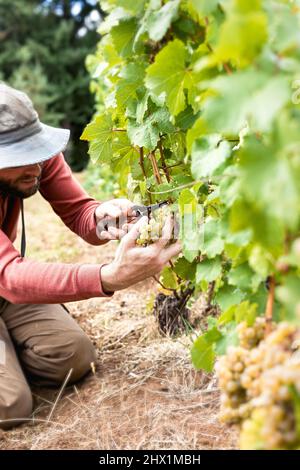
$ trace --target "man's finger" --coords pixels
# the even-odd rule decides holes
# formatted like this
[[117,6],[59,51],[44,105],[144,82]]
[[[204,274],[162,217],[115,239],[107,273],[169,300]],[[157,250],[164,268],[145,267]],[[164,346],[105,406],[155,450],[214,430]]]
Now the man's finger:
[[158,241],[153,244],[160,248],[164,248],[172,238],[174,226],[174,220],[172,215],[168,215],[162,230],[162,235]]
[[111,218],[107,216],[103,218],[97,223],[97,230],[99,233],[104,230],[108,230],[109,227],[112,227],[119,228],[120,223],[120,219],[118,218]]
[[114,240],[114,237],[107,231],[101,231],[99,235],[97,234],[99,239],[102,240],[106,240],[111,241],[109,240]]
[[136,222],[132,223],[127,223],[123,224],[123,226],[121,227],[122,231],[123,229],[126,233],[129,232],[136,223]]
[[182,249],[182,244],[180,240],[176,241],[178,242],[172,244],[163,250],[161,254],[164,263],[167,263],[172,257],[176,256],[181,253]]
[[113,239],[117,240],[120,239],[125,236],[126,232],[122,230],[118,229],[114,227],[110,227],[109,226],[108,231],[113,237]]
[[127,199],[115,199],[117,200],[112,200],[111,203],[117,207],[119,207],[124,215],[129,216],[134,216],[134,212],[132,209],[132,208],[134,205],[135,204]]
[[122,242],[123,240],[124,245],[129,248],[130,247],[135,246],[137,238],[139,237],[140,233],[140,228],[143,226],[148,224],[148,217],[144,216],[145,217],[140,218],[137,223],[133,225],[133,226],[128,233],[124,236]]
[[97,213],[97,217],[100,219],[99,221],[101,222],[101,219],[108,217],[111,218],[116,218],[120,217],[122,213],[122,209],[112,204],[108,204],[102,208],[101,209],[101,205]]

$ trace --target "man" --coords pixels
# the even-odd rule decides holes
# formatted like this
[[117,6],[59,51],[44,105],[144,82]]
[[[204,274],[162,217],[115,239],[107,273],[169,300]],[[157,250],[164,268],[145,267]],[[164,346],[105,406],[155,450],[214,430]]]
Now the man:
[[[97,297],[112,296],[115,291],[125,288],[159,272],[169,259],[180,252],[180,242],[167,246],[172,232],[172,219],[167,220],[162,239],[146,248],[136,246],[135,241],[138,236],[140,227],[147,222],[147,218],[135,220],[131,202],[125,199],[116,200],[100,203],[90,197],[73,177],[62,153],[69,139],[69,130],[54,128],[41,123],[27,95],[0,82],[0,427],[7,428],[30,416],[32,409],[32,395],[27,381],[41,385],[60,385],[71,369],[70,383],[75,382],[85,375],[96,357],[92,343],[69,314],[63,303]],[[25,257],[26,238],[24,221],[23,200],[35,194],[38,190],[68,227],[88,243],[98,246],[112,239],[122,239],[112,262],[108,264],[71,264],[36,262]],[[21,254],[14,246],[20,212],[22,217]],[[113,223],[123,219],[125,223],[120,227]]]

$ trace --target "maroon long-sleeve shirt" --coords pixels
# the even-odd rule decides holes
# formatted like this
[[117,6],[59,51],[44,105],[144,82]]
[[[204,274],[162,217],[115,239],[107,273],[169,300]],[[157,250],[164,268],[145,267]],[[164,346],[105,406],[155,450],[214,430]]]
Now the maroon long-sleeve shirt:
[[[107,296],[102,287],[101,280],[101,264],[74,264],[39,262],[22,257],[13,244],[17,235],[17,226],[20,213],[20,199],[12,198],[0,193],[0,296],[13,303],[62,303],[96,297]],[[87,242],[93,245],[100,245],[104,243],[96,236],[96,223],[94,213],[99,202],[89,196],[75,179],[61,152],[44,163],[40,183],[40,193],[51,205],[53,209],[68,227]]]

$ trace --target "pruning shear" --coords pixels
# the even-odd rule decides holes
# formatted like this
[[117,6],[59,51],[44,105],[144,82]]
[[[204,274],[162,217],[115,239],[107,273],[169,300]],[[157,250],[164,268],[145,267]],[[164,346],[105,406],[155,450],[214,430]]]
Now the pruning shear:
[[[146,206],[144,205],[136,205],[132,206],[131,210],[135,212],[136,215],[129,218],[134,218],[139,219],[143,216],[148,216],[149,219],[151,212],[152,212],[169,203],[168,201],[162,201],[162,202],[155,204]],[[117,219],[117,220],[113,222],[113,226],[120,227],[126,222],[126,218],[122,217],[118,218]],[[103,230],[108,230],[108,229],[111,224],[109,221],[104,221],[103,226]]]
[[163,201],[158,203],[146,206],[144,205],[134,205],[132,208],[132,210],[136,213],[136,217],[139,218],[143,216],[147,216],[149,218],[151,213],[157,210],[165,205],[169,205],[169,201]]

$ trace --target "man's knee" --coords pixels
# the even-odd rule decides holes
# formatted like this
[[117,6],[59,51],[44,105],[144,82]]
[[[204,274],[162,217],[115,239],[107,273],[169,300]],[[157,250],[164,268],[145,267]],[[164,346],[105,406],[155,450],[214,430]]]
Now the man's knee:
[[87,374],[91,369],[91,365],[96,359],[96,351],[90,339],[82,330],[78,329],[79,330],[71,331],[66,333],[67,338],[65,351],[63,355],[64,360],[62,361],[57,369],[57,383],[62,383],[62,382],[70,371],[72,368],[72,372],[69,379],[69,383],[73,383],[79,380]]
[[91,341],[85,333],[79,328],[62,331],[56,334],[50,344],[44,347],[24,350],[22,359],[28,372],[31,374],[32,381],[40,385],[61,385],[72,369],[68,383],[73,383],[77,381],[87,374],[91,369],[91,363],[96,360],[96,351]]
[[4,389],[0,390],[0,429],[7,429],[11,428],[20,424],[24,421],[29,418],[32,412],[33,404],[31,391],[26,383],[14,382],[16,383],[11,383],[9,389]]

